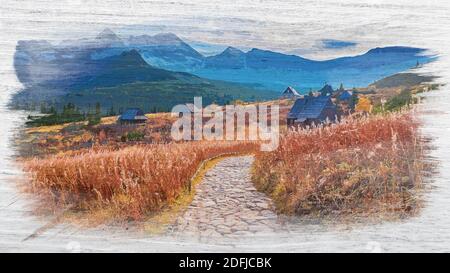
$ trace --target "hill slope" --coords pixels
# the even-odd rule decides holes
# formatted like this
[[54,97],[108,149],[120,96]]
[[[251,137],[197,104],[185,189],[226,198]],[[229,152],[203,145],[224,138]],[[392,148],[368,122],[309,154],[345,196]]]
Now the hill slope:
[[377,88],[390,88],[402,86],[405,87],[409,87],[421,84],[427,82],[432,82],[432,81],[437,78],[433,76],[428,76],[420,75],[412,73],[400,73],[393,75],[379,80],[373,83],[373,86]]

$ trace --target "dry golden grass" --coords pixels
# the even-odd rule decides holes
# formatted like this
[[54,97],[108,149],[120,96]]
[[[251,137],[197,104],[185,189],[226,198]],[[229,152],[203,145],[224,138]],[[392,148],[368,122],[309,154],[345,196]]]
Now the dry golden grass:
[[[83,129],[70,130],[66,128],[59,129],[56,134],[50,135],[45,132],[42,139],[45,143],[33,142],[44,147],[46,152],[53,148],[57,154],[26,161],[25,168],[32,175],[29,190],[42,197],[43,204],[50,212],[71,207],[67,214],[86,212],[99,223],[115,220],[141,220],[169,206],[176,207],[189,201],[193,193],[185,194],[190,180],[205,159],[228,153],[248,153],[259,151],[259,143],[245,142],[200,142],[172,143],[167,139],[169,126],[174,119],[168,114],[151,114],[146,126],[123,128],[105,120],[90,131]],[[415,190],[421,187],[423,149],[417,131],[418,124],[410,114],[404,113],[358,119],[350,118],[339,124],[326,127],[287,133],[281,137],[280,146],[275,152],[257,153],[253,171],[253,179],[258,189],[272,196],[279,212],[295,214],[316,214],[382,211],[412,211],[416,206]],[[142,141],[121,142],[120,137],[126,130],[142,130],[146,136]],[[280,116],[283,121],[289,107],[281,108]],[[165,216],[161,216],[157,222],[164,222]]]
[[417,131],[418,124],[409,113],[372,116],[357,120],[350,118],[337,125],[321,128],[291,132],[282,137],[279,148],[273,152],[257,154],[253,171],[253,180],[258,189],[270,195],[273,199],[278,210],[284,213],[301,215],[310,214],[392,212],[409,212],[416,208],[417,203],[415,191],[422,187],[423,149]]
[[26,133],[30,134],[43,133],[58,133],[68,124],[62,124],[58,125],[44,126],[34,127],[26,129]]
[[113,124],[116,123],[119,116],[110,116],[106,117],[102,117],[100,120],[100,124],[105,125]]
[[71,207],[73,211],[100,211],[107,214],[105,218],[114,218],[120,220],[139,220],[173,202],[187,187],[191,178],[194,174],[203,160],[222,154],[231,152],[246,153],[255,151],[258,147],[257,143],[241,142],[191,142],[185,143],[135,145],[117,150],[103,149],[97,149],[72,155],[55,155],[40,159],[36,158],[25,162],[25,168],[31,175],[30,191],[37,193],[41,196],[44,203],[52,212],[60,208]]

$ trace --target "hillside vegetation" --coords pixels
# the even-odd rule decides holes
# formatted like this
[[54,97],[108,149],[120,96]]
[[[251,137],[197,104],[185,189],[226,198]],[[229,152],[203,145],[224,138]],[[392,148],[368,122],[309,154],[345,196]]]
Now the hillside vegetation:
[[222,105],[228,104],[237,99],[245,101],[259,101],[271,99],[279,95],[271,91],[255,90],[251,88],[218,81],[212,81],[193,78],[188,80],[168,80],[152,82],[138,82],[109,87],[100,87],[78,91],[67,95],[61,98],[60,103],[66,103],[70,102],[78,106],[83,109],[87,109],[94,102],[101,101],[103,110],[113,108],[119,112],[128,107],[138,107],[144,110],[144,112],[170,112],[173,106],[184,103],[193,102],[193,99],[196,95],[202,97],[204,106],[214,103]]
[[272,152],[258,153],[254,164],[253,179],[257,188],[272,197],[279,212],[300,215],[350,214],[357,213],[389,213],[393,212],[408,213],[418,208],[417,192],[422,186],[422,179],[425,166],[421,139],[417,131],[418,123],[410,113],[401,113],[381,116],[372,116],[361,119],[348,119],[335,126],[296,131],[283,135],[278,149]]

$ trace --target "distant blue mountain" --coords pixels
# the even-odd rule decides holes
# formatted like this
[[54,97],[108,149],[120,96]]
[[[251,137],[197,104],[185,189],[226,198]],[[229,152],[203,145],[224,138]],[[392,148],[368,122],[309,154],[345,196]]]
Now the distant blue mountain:
[[237,69],[246,68],[246,53],[236,48],[228,47],[221,53],[217,55],[208,57],[205,58],[204,67],[209,68],[214,68]]
[[310,65],[316,66],[318,62],[307,59],[294,55],[288,55],[276,52],[254,48],[247,52],[246,53],[238,49],[229,46],[227,49],[218,55],[207,57],[205,64],[202,68],[225,69],[252,69],[261,70],[268,69],[291,70],[297,70],[302,69],[304,70],[314,68]]
[[287,55],[265,50],[253,49],[246,53],[242,53],[232,55],[223,53],[216,56],[209,57],[205,66],[195,68],[189,72],[203,77],[237,82],[258,84],[266,88],[277,90],[281,90],[287,86],[293,86],[298,90],[319,89],[325,82],[336,86],[342,83],[347,86],[366,86],[378,79],[416,67],[418,63],[423,64],[431,61],[435,58],[428,56],[423,56],[425,49],[405,47],[387,47],[373,49],[362,55],[346,57],[323,61],[315,61],[292,55]]
[[154,67],[145,62],[140,54],[135,49],[127,52],[123,52],[119,55],[115,56],[111,56],[96,62],[96,72],[77,79],[70,87],[70,91],[104,87],[110,87],[137,82],[149,82],[169,80],[176,80],[178,75],[186,74],[181,72],[174,72]]
[[132,36],[125,39],[120,38],[107,28],[94,39],[82,39],[64,42],[58,45],[53,45],[45,41],[20,41],[17,46],[15,57],[15,67],[19,79],[26,87],[34,84],[51,83],[61,88],[69,88],[91,76],[103,73],[104,68],[103,61],[131,50],[136,50],[149,65],[163,69],[190,73],[202,77],[217,80],[241,83],[263,89],[268,89],[280,92],[287,86],[292,86],[300,91],[320,88],[325,83],[336,85],[342,83],[347,87],[360,86],[365,86],[381,78],[416,67],[418,63],[423,64],[432,61],[436,57],[424,55],[424,49],[398,46],[372,49],[362,55],[346,57],[323,61],[318,61],[272,51],[255,48],[245,52],[230,46],[218,55],[205,57],[175,35],[170,33],[151,35]]
[[13,95],[10,105],[15,108],[24,109],[34,109],[42,105],[52,106],[56,109],[62,109],[70,103],[84,111],[89,111],[93,104],[100,103],[104,114],[108,108],[118,110],[137,106],[147,112],[154,111],[169,111],[174,105],[191,102],[195,96],[201,96],[206,104],[216,103],[225,104],[237,99],[245,101],[266,100],[276,98],[278,94],[267,90],[259,90],[240,84],[206,79],[184,72],[176,72],[155,67],[147,63],[137,50],[133,49],[116,55],[97,60],[92,60],[88,65],[94,69],[85,73],[81,73],[76,77],[72,77],[70,81],[59,81],[53,80],[36,83],[28,86]]
[[203,64],[204,56],[199,53],[194,49],[174,34],[168,33],[165,33],[152,36],[145,35],[139,36],[133,36],[129,38],[127,47],[137,49],[148,63],[154,66],[172,70],[189,70],[189,68]]

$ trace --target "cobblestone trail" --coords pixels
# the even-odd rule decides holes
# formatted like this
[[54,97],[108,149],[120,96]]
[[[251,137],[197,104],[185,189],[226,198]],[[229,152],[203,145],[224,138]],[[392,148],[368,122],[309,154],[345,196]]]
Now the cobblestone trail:
[[265,195],[257,191],[250,180],[250,170],[253,160],[253,156],[243,156],[239,157],[230,157],[224,159],[206,173],[201,183],[196,187],[196,196],[185,212],[178,218],[171,231],[176,235],[194,236],[200,239],[217,237],[251,235],[257,233],[273,233],[281,228],[277,216],[271,209],[271,200]]

